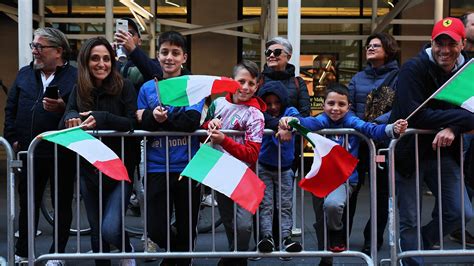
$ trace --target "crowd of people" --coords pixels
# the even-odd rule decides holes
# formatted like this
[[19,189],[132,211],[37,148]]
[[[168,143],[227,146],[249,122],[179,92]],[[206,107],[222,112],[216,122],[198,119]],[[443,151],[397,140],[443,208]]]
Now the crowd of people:
[[[349,84],[331,83],[326,89],[323,114],[311,117],[308,89],[289,62],[293,51],[289,41],[281,36],[270,39],[265,46],[266,63],[262,72],[253,61],[244,60],[233,67],[232,76],[242,87],[236,91],[214,99],[204,114],[205,99],[194,105],[182,107],[163,105],[156,90],[156,81],[191,74],[185,67],[188,54],[186,39],[178,32],[171,31],[160,34],[157,44],[157,57],[151,60],[141,49],[140,29],[134,21],[128,18],[128,32],[117,31],[114,41],[126,51],[128,59],[123,65],[116,60],[115,47],[105,38],[95,37],[85,41],[79,51],[76,68],[68,62],[70,47],[64,34],[56,28],[38,28],[30,45],[34,59],[31,64],[20,69],[8,95],[5,117],[4,136],[16,151],[26,151],[34,136],[47,131],[80,126],[87,130],[110,130],[129,132],[133,130],[191,132],[201,128],[207,129],[213,147],[240,160],[256,171],[266,186],[258,218],[221,193],[216,193],[217,205],[225,228],[229,251],[249,251],[253,231],[257,252],[268,253],[278,249],[287,252],[300,252],[304,247],[291,236],[294,179],[300,154],[295,146],[299,141],[293,132],[289,122],[294,120],[312,131],[328,128],[352,128],[376,141],[378,147],[387,147],[390,138],[398,138],[407,128],[432,129],[440,131],[434,136],[419,136],[421,177],[436,198],[441,197],[444,212],[442,218],[443,233],[460,242],[464,234],[465,244],[474,247],[474,238],[466,231],[462,233],[462,205],[466,223],[474,215],[471,202],[474,181],[472,165],[465,164],[466,182],[463,205],[460,196],[459,148],[460,134],[474,130],[474,116],[471,112],[438,100],[432,100],[406,121],[408,116],[467,62],[474,51],[474,13],[468,13],[460,19],[448,17],[436,23],[433,28],[431,41],[419,53],[400,67],[397,61],[399,48],[394,38],[385,32],[369,35],[365,44],[367,66],[355,75]],[[194,249],[201,191],[195,180],[180,181],[180,174],[201,144],[197,136],[157,136],[148,138],[145,149],[138,138],[107,137],[102,141],[117,154],[125,154],[124,163],[132,180],[141,160],[146,162],[147,241],[167,251],[190,251]],[[122,210],[128,203],[132,191],[143,190],[141,180],[131,183],[104,178],[90,163],[81,160],[80,165],[80,192],[84,200],[88,220],[91,227],[91,246],[93,252],[109,252],[111,245],[126,253],[135,251],[127,234],[122,229]],[[318,248],[338,252],[347,250],[346,225],[351,227],[359,189],[367,172],[367,149],[356,136],[349,136],[346,145],[351,154],[360,159],[359,166],[344,183],[324,198],[313,197]],[[400,215],[400,247],[402,251],[418,249],[416,199],[415,143],[412,135],[401,139],[396,150],[396,180]],[[76,155],[66,149],[58,148],[58,210],[57,244],[52,244],[50,253],[65,253],[72,217],[71,206],[76,163]],[[36,149],[34,158],[35,202],[35,227],[38,227],[38,211],[48,179],[54,178],[54,145],[42,142]],[[20,262],[28,257],[27,224],[27,172],[24,168],[19,176],[19,236],[15,249],[15,259]],[[377,171],[377,249],[381,248],[388,215],[388,173],[386,168]],[[421,248],[429,249],[440,242],[437,200],[431,221],[421,228]],[[437,194],[436,149],[441,149],[441,195]],[[247,265],[247,258],[222,258],[217,265]],[[191,265],[192,259],[165,258],[160,265]],[[370,255],[370,219],[364,231],[365,242],[362,252]],[[472,139],[465,135],[466,161],[472,160]],[[420,257],[402,259],[406,265],[422,265],[424,260]],[[226,135],[221,130],[243,130],[243,136]],[[135,259],[122,259],[119,265],[136,265]],[[49,260],[46,265],[65,265],[63,260]],[[175,211],[175,227],[170,229],[171,209]],[[54,85],[58,95],[51,96],[44,93]],[[324,257],[319,265],[332,265],[332,258]],[[96,265],[111,265],[111,260],[96,260]],[[276,135],[264,136],[264,128],[273,129]],[[327,136],[342,145],[343,137]],[[327,244],[324,235],[324,228],[328,229]],[[145,168],[140,170],[137,178],[144,175]],[[351,212],[347,221],[345,211]]]

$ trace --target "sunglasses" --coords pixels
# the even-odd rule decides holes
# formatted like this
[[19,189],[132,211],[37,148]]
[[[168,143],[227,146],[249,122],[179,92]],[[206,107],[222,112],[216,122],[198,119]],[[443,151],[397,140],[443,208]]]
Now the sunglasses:
[[283,51],[283,49],[278,49],[270,50],[272,49],[268,49],[265,51],[265,55],[266,57],[270,57],[273,52],[273,54],[276,58],[277,57],[281,55]]

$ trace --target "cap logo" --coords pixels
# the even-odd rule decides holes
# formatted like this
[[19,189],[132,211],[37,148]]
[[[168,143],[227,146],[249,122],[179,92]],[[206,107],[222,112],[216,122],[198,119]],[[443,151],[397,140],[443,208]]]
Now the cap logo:
[[447,19],[443,21],[443,25],[444,27],[448,27],[452,24],[452,20],[451,19]]

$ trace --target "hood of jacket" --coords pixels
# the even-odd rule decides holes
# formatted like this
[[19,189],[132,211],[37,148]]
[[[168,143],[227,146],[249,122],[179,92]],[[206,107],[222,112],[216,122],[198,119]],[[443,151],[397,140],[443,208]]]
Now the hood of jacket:
[[267,66],[267,64],[264,65],[264,69],[262,73],[265,76],[273,80],[286,80],[292,77],[295,77],[295,66],[289,63],[286,66],[284,71],[276,71],[271,68]]
[[279,99],[281,103],[282,113],[286,108],[289,104],[289,96],[286,88],[284,84],[280,81],[268,81],[258,90],[257,95],[259,98],[263,99],[266,94],[272,94],[276,95]]
[[[256,96],[254,96],[247,101],[239,103],[240,104],[248,106],[251,106],[256,108],[262,112],[265,112],[267,107],[266,106],[265,102],[263,100]],[[228,102],[233,103],[232,96],[234,94],[228,93],[225,97],[225,98]]]
[[368,77],[369,76],[375,77],[380,76],[392,71],[397,70],[399,69],[398,62],[395,60],[393,60],[377,68],[374,68],[369,62],[367,65],[364,69],[364,71]]

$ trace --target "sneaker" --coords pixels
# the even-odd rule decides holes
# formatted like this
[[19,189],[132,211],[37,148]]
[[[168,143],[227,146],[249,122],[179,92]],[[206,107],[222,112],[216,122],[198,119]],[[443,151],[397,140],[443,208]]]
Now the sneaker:
[[207,194],[209,195],[203,196],[202,203],[203,204],[210,207],[213,206],[217,207],[218,205],[217,201],[212,197],[212,194]]
[[272,236],[268,235],[265,235],[259,242],[257,246],[258,247],[258,251],[264,253],[269,253],[273,251],[275,246],[274,243]]
[[[462,244],[462,232],[460,229],[453,232],[449,235],[449,239],[455,242]],[[466,247],[474,247],[474,238],[466,229],[465,234]]]
[[46,266],[65,266],[66,264],[65,260],[48,260],[45,265]]
[[302,249],[301,243],[297,241],[293,241],[289,235],[288,237],[284,238],[283,245],[285,251],[290,252],[300,252]]
[[149,253],[153,253],[157,252],[158,248],[158,245],[149,238],[148,239],[146,247],[145,244],[145,240],[143,244],[144,246],[144,250],[145,250]]
[[333,252],[342,252],[346,250],[345,242],[345,231],[343,230],[339,230],[335,231],[331,230],[329,232],[329,240],[330,244],[329,246],[329,250]]
[[15,264],[27,263],[28,262],[28,258],[26,257],[19,256],[15,254]]

